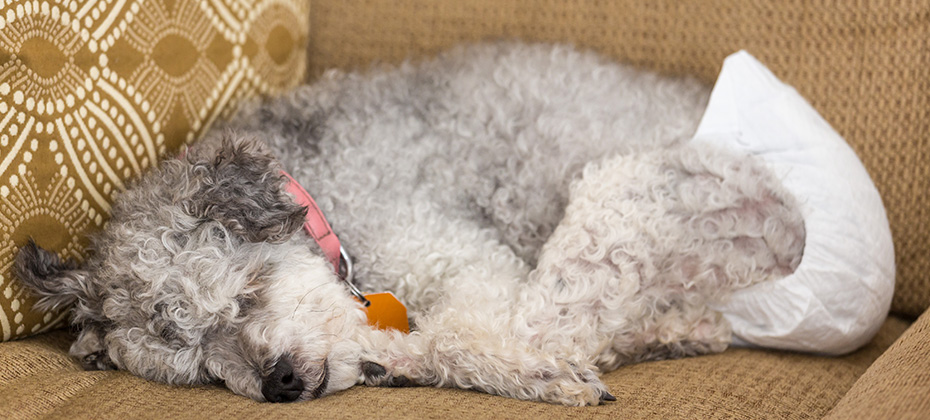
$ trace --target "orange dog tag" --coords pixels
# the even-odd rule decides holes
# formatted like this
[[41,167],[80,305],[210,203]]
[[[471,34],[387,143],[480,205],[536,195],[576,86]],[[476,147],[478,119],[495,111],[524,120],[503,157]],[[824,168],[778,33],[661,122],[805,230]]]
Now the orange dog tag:
[[369,300],[370,304],[366,309],[369,324],[374,327],[382,329],[395,329],[408,334],[410,332],[406,308],[392,293],[388,292],[365,294],[365,298]]

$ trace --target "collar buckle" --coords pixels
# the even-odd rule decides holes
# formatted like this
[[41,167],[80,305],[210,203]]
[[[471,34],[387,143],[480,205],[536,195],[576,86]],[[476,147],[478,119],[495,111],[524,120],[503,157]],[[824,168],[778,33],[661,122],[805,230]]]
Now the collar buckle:
[[351,258],[344,248],[340,244],[339,251],[340,255],[339,262],[339,269],[337,274],[347,285],[354,296],[366,307],[370,306],[370,302],[357,288],[354,284],[353,281],[354,276],[353,265]]

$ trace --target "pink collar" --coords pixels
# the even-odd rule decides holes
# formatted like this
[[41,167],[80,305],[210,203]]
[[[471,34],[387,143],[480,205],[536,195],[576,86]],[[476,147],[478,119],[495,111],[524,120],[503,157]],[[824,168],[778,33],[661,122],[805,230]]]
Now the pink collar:
[[282,170],[281,172],[289,181],[286,187],[286,191],[294,195],[298,204],[308,209],[303,227],[307,232],[317,243],[322,250],[327,261],[332,264],[335,272],[346,282],[354,296],[366,307],[370,305],[369,301],[352,283],[353,268],[351,260],[320,209],[311,196],[297,181],[286,172]]
[[285,190],[294,195],[298,204],[308,209],[303,227],[318,244],[322,250],[326,258],[333,266],[336,272],[340,272],[341,246],[339,239],[333,232],[330,226],[322,212],[309,193],[295,180],[287,173],[283,171],[281,172],[289,181]]
[[352,293],[364,306],[369,325],[382,329],[395,329],[404,333],[410,332],[406,308],[392,293],[386,292],[363,295],[354,285],[352,281],[353,270],[351,260],[319,208],[309,193],[295,180],[287,172],[281,171],[289,180],[286,190],[295,196],[297,203],[308,209],[304,226],[309,235],[318,243],[328,261],[332,264],[337,275],[343,279]]

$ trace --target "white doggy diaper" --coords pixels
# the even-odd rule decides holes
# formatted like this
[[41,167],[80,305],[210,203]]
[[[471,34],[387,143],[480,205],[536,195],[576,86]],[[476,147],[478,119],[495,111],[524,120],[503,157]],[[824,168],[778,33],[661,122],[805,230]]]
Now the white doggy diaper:
[[882,325],[890,307],[895,279],[894,250],[885,210],[878,192],[863,165],[842,137],[791,87],[779,81],[766,67],[745,51],[739,51],[726,59],[693,142],[708,143],[754,155],[762,159],[799,203],[806,227],[806,242],[801,263],[793,274],[773,282],[761,283],[736,292],[728,302],[716,307],[733,326],[734,344],[837,355],[850,352],[869,342]]

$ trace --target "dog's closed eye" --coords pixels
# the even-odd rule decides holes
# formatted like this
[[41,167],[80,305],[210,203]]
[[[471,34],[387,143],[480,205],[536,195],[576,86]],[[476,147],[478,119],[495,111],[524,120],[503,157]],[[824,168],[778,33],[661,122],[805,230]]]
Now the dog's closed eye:
[[220,240],[225,240],[226,238],[226,231],[221,228],[217,226],[215,226],[211,228],[211,234],[215,239]]
[[258,305],[259,301],[259,294],[263,286],[266,282],[268,273],[265,266],[263,265],[252,270],[245,286],[234,299],[237,306],[236,317],[242,318],[248,315],[250,311]]
[[237,305],[238,309],[237,313],[237,317],[241,318],[247,316],[250,311],[256,306],[257,302],[257,297],[255,293],[244,293],[239,295],[235,297],[235,301]]

